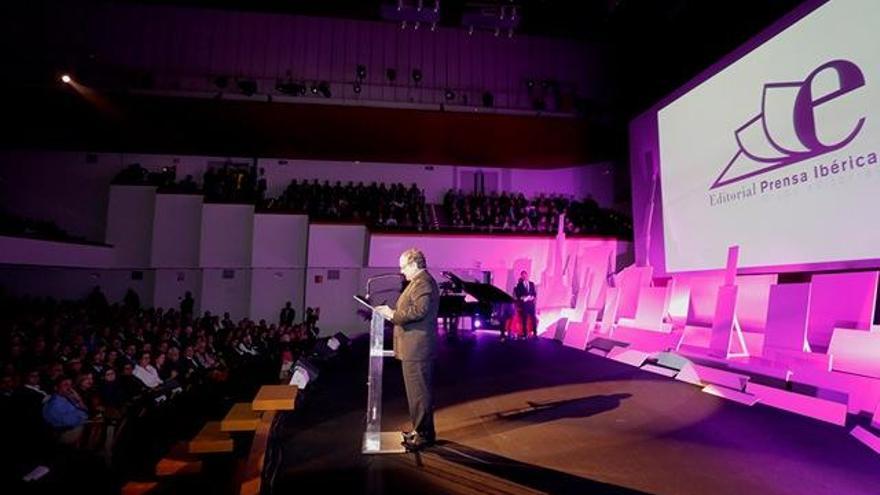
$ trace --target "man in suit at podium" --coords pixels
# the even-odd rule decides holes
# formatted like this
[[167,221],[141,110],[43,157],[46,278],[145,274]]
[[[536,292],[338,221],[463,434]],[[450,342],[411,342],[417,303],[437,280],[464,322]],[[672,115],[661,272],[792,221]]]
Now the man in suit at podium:
[[413,425],[413,431],[404,433],[404,446],[409,450],[415,451],[433,445],[436,438],[433,415],[433,392],[432,388],[434,360],[436,351],[437,319],[439,307],[439,289],[435,280],[426,270],[426,261],[422,252],[413,248],[402,253],[399,259],[400,271],[409,283],[399,297],[394,310],[386,306],[380,306],[375,309],[394,324],[394,339],[393,348],[396,356],[401,362],[410,415]]

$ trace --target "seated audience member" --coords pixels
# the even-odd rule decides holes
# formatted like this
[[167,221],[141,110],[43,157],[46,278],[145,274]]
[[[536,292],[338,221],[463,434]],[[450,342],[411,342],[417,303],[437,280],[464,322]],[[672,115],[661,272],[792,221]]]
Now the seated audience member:
[[245,334],[239,342],[237,348],[243,355],[257,356],[259,353],[253,345],[252,339],[250,334]]
[[160,370],[160,376],[164,374],[169,377],[173,376],[178,382],[184,383],[189,377],[187,366],[181,359],[180,352],[177,347],[172,346],[168,348],[164,365],[165,370]]
[[125,362],[121,369],[121,376],[117,377],[127,401],[138,398],[144,391],[145,387],[139,378],[134,375],[134,366],[130,363]]
[[101,382],[98,390],[98,394],[103,405],[106,417],[115,418],[120,417],[124,411],[127,400],[126,393],[118,379],[117,381],[116,370],[112,368],[106,368],[103,374]]
[[151,355],[147,352],[143,352],[139,360],[138,364],[134,369],[133,373],[143,384],[147,389],[153,392],[157,401],[165,400],[165,393],[176,393],[181,390],[176,382],[172,380],[166,382],[160,377],[157,369],[151,362]]
[[184,348],[184,356],[182,360],[182,365],[185,369],[186,373],[184,375],[188,377],[193,374],[198,374],[205,371],[195,356],[195,348],[191,345]]
[[147,352],[143,352],[138,360],[138,364],[134,367],[133,374],[149,389],[155,389],[163,384],[163,382],[154,366],[151,363],[151,355]]
[[41,379],[39,371],[36,369],[31,369],[25,374],[20,393],[25,401],[29,403],[38,403],[41,407],[49,398],[49,394],[41,387]]
[[0,412],[6,415],[14,411],[17,405],[16,402],[15,392],[16,388],[15,377],[10,373],[5,373],[0,380]]
[[59,436],[59,440],[64,444],[73,445],[79,441],[82,434],[82,429],[89,416],[87,407],[74,389],[71,379],[65,376],[58,379],[56,383],[55,390],[43,407],[43,416],[47,423],[55,429]]
[[167,359],[165,354],[159,352],[156,356],[154,361],[155,367],[158,372],[160,378],[165,382],[177,379],[177,370],[167,365]]
[[77,376],[75,389],[81,400],[87,407],[90,417],[99,416],[103,409],[100,399],[94,386],[94,378],[92,374],[88,372],[84,372]]
[[92,354],[87,360],[87,371],[95,374],[93,375],[100,377],[103,373],[105,366],[106,356],[105,352],[101,348]]
[[45,379],[43,383],[41,388],[44,390],[54,390],[55,385],[58,379],[59,378],[64,375],[63,363],[59,362],[55,362],[50,365],[46,373]]

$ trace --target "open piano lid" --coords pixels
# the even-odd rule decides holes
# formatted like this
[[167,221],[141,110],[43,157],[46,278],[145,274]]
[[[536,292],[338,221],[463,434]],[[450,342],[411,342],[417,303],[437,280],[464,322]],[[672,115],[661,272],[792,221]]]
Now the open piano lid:
[[478,282],[471,282],[465,281],[453,273],[446,271],[441,273],[464,292],[480,301],[490,303],[512,303],[516,300],[510,295],[501,289],[491,284],[487,284]]

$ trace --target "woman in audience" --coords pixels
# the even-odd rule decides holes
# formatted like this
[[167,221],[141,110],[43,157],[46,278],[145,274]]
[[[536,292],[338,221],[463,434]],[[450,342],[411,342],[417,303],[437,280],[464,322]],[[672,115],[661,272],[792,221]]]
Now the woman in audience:
[[164,382],[169,382],[177,379],[177,371],[167,365],[167,360],[166,355],[162,353],[158,353],[154,360],[154,367],[158,372],[160,379]]

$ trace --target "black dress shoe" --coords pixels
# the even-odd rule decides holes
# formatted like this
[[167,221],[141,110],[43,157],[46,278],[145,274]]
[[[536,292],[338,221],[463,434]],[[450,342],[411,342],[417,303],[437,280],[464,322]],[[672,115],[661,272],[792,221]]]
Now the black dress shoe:
[[416,434],[414,437],[406,439],[401,443],[406,449],[408,451],[415,452],[433,446],[436,442],[434,438],[430,438],[426,437]]

